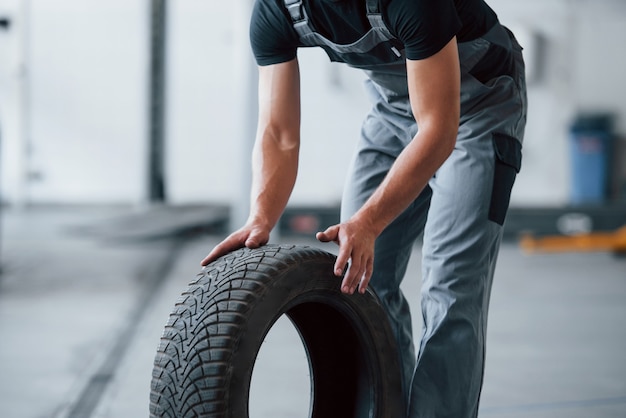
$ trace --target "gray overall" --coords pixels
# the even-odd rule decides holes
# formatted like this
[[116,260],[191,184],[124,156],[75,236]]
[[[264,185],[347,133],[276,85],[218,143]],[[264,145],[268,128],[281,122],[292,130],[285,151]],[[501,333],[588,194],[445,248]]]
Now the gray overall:
[[[407,392],[408,416],[421,418],[440,417],[461,418],[477,416],[484,369],[487,316],[492,280],[512,186],[521,163],[521,146],[526,119],[526,92],[521,48],[507,29],[498,24],[482,37],[458,45],[461,69],[461,115],[456,145],[451,155],[435,174],[419,196],[376,240],[374,270],[370,284],[381,300],[390,318],[398,343],[404,371],[404,386]],[[344,60],[350,65],[365,70],[368,76],[366,87],[373,105],[363,124],[359,143],[349,173],[342,200],[342,219],[346,220],[359,209],[379,185],[398,155],[413,138],[418,130],[409,102],[405,62],[401,51],[388,41],[393,38],[379,15],[377,0],[367,0],[368,19],[372,27],[360,40],[349,45],[337,45],[317,33],[309,22],[301,0],[285,0],[302,46],[320,46],[339,55],[367,54],[373,47],[388,45],[390,52],[398,57],[394,62],[363,65]],[[423,323],[421,340],[416,357],[409,306],[400,288],[413,245],[422,233],[423,239],[422,280],[421,303]],[[481,58],[495,46],[501,48],[512,61],[511,72],[481,81],[475,70]]]

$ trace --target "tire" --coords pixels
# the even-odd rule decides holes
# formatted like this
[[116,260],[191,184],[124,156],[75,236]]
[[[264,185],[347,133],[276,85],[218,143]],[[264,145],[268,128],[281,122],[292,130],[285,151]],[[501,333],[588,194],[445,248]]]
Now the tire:
[[401,385],[399,357],[392,331],[376,295],[368,290],[365,294],[345,295],[340,292],[340,279],[332,274],[335,256],[320,250],[302,246],[284,246],[268,245],[256,250],[244,249],[232,253],[212,263],[192,282],[176,304],[164,331],[155,359],[151,386],[150,417],[188,418],[192,417],[247,418],[249,390],[254,364],[264,338],[277,319],[284,314],[291,320],[303,341],[311,373],[310,417],[354,417],[395,418],[405,416]]

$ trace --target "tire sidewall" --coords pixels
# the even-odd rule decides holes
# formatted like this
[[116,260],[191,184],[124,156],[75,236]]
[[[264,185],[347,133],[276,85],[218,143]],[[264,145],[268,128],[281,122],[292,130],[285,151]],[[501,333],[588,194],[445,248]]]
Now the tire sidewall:
[[[335,258],[328,254],[328,258],[305,261],[283,271],[274,277],[264,293],[259,295],[255,302],[250,304],[250,309],[246,314],[249,319],[246,324],[241,326],[238,339],[233,350],[234,354],[231,362],[229,394],[229,417],[249,417],[249,400],[252,375],[257,356],[267,334],[278,319],[292,308],[303,303],[313,302],[329,305],[348,318],[361,336],[369,336],[365,350],[370,352],[371,356],[379,358],[380,363],[371,365],[380,376],[399,369],[396,353],[383,353],[393,338],[387,322],[380,317],[384,314],[375,294],[369,290],[364,294],[345,295],[340,292],[341,278],[331,273]],[[376,394],[379,407],[389,408],[388,391],[394,392],[394,387],[387,387],[384,393]],[[384,411],[378,411],[373,417],[395,417]],[[394,379],[386,376],[380,379],[393,386]],[[397,389],[400,393],[401,389],[398,379]]]

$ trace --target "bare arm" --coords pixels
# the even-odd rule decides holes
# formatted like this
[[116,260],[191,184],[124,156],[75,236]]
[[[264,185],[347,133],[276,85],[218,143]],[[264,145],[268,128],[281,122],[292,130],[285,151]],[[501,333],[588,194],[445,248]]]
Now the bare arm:
[[459,123],[460,103],[460,73],[456,40],[454,38],[438,53],[426,59],[417,61],[407,60],[407,74],[411,107],[420,130],[410,144],[400,154],[382,183],[359,211],[349,220],[343,224],[332,226],[322,233],[318,233],[318,239],[325,241],[336,241],[340,247],[334,273],[339,275],[345,264],[350,260],[351,266],[342,283],[342,292],[353,293],[361,282],[360,291],[364,293],[372,273],[374,241],[379,234],[418,196],[437,169],[443,164],[454,148]]
[[459,124],[460,90],[460,76],[456,43],[453,41],[439,53],[432,57],[422,61],[407,61],[407,73],[411,106],[420,131],[399,156],[381,185],[354,218],[370,221],[374,232],[378,234],[414,200],[423,189],[436,170],[443,164],[454,148]]
[[297,173],[300,138],[300,87],[298,61],[294,59],[288,62],[274,65],[259,67],[259,115],[256,138],[253,152],[251,201],[250,214],[246,224],[215,247],[200,264],[206,265],[221,256],[242,247],[256,248],[267,243],[271,231],[277,222],[287,203],[294,186]]

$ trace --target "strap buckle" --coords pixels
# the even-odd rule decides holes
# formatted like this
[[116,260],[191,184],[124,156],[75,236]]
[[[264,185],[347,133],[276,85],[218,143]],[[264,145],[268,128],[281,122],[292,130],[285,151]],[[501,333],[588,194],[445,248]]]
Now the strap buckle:
[[293,23],[297,23],[308,20],[305,12],[303,4],[303,0],[285,0],[285,4],[290,15],[292,19]]

